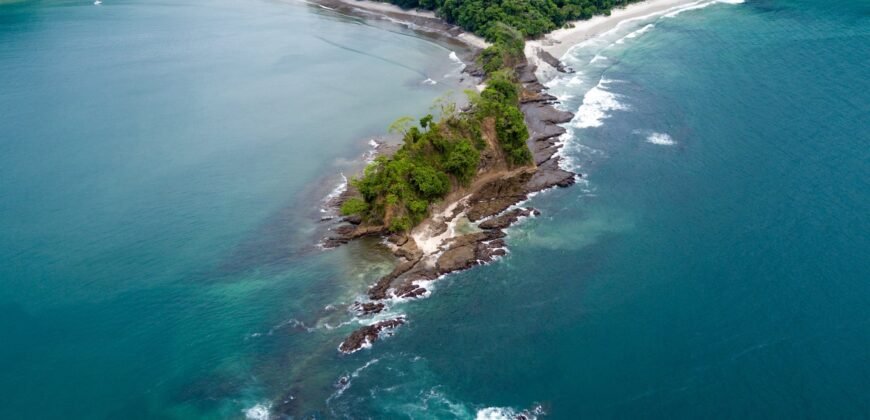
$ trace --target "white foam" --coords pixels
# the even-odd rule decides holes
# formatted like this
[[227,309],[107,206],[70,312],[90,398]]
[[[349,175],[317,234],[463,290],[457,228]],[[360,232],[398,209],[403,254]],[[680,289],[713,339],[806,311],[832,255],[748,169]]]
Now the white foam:
[[451,51],[449,55],[450,60],[451,60],[459,64],[464,64],[459,58],[455,52],[453,51]]
[[600,61],[604,61],[608,59],[609,58],[600,54],[596,54],[590,61],[589,63],[591,64]]
[[[455,235],[456,224],[462,215],[458,215],[447,222],[448,228],[443,232],[437,235],[433,235],[429,226],[423,226],[413,231],[411,235],[417,244],[418,248],[426,255],[431,255],[436,253],[443,242]],[[444,211],[433,216],[432,220],[436,222],[442,221],[452,214],[455,209],[460,202],[465,200],[467,197],[464,198],[449,205]]]
[[438,82],[430,78],[427,78],[421,83],[429,85],[434,85]]
[[570,87],[579,86],[583,84],[583,82],[582,78],[578,75],[569,79],[566,83],[566,86]]
[[[355,370],[349,375],[346,375],[339,379],[344,379],[344,381],[335,393],[330,396],[327,400],[328,401],[341,396],[347,389],[351,386],[353,378],[357,378],[361,372],[379,361],[380,359],[374,358]],[[368,340],[366,341],[370,347]]]
[[350,320],[341,322],[335,325],[332,325],[328,323],[324,322],[323,327],[328,330],[332,330],[343,327],[347,325],[349,325],[355,322],[359,322],[358,318],[355,317]]
[[583,103],[579,108],[573,124],[575,128],[587,128],[598,127],[603,124],[603,120],[609,117],[611,111],[622,110],[628,110],[628,106],[622,103],[617,100],[622,96],[605,90],[606,85],[614,81],[602,78],[598,84],[584,95]]
[[622,44],[628,39],[634,39],[655,28],[655,24],[648,24],[643,27],[628,34],[622,38],[616,41],[616,44]]
[[676,144],[676,142],[669,134],[663,133],[653,132],[647,136],[647,142],[653,144],[667,146],[671,146]]
[[337,198],[347,190],[348,182],[346,176],[342,173],[339,174],[342,179],[326,197],[324,201],[329,202]]
[[697,2],[690,5],[686,7],[678,9],[664,15],[663,18],[673,18],[685,11],[695,10],[705,8],[714,4],[720,3],[725,4],[733,4],[731,5],[741,4],[745,2],[745,0],[711,0],[713,1],[701,2]]
[[243,410],[246,419],[251,420],[268,420],[271,418],[269,412],[270,408],[270,404],[257,404],[254,406]]
[[[498,407],[488,407],[477,411],[475,418],[477,420],[512,420],[516,419],[519,413],[510,408]],[[521,413],[530,419],[536,419],[536,416],[531,416],[527,413]]]

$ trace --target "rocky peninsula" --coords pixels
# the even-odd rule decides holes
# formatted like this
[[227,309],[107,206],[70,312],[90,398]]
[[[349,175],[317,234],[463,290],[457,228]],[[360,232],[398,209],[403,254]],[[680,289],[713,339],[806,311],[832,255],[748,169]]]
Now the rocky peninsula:
[[[355,215],[342,218],[322,243],[325,248],[335,247],[361,237],[381,236],[397,259],[395,268],[372,285],[363,299],[354,303],[350,309],[358,318],[371,318],[386,310],[395,299],[413,299],[428,296],[427,284],[444,275],[490,262],[506,254],[505,229],[523,218],[534,217],[541,213],[535,209],[517,206],[533,193],[555,187],[569,187],[579,175],[562,169],[559,164],[560,137],[566,130],[559,125],[571,120],[574,114],[556,109],[556,98],[546,92],[546,88],[536,77],[537,65],[548,65],[558,72],[571,72],[556,59],[540,49],[531,52],[533,57],[524,56],[509,65],[518,86],[518,102],[527,130],[525,143],[531,154],[529,161],[521,165],[513,164],[499,145],[494,121],[483,121],[482,137],[486,144],[481,149],[479,163],[469,183],[455,187],[443,198],[430,206],[429,216],[408,231],[392,232],[387,223],[370,223]],[[345,13],[368,17],[380,15],[394,21],[404,22],[412,29],[441,38],[446,37],[466,44],[476,53],[464,72],[484,83],[485,73],[477,57],[486,45],[479,39],[427,12],[404,11],[396,7],[380,3],[333,0],[318,0],[318,4]],[[351,353],[368,346],[384,334],[391,334],[394,329],[407,322],[403,315],[392,318],[375,320],[351,333],[339,346],[339,352]],[[360,194],[350,185],[346,192],[332,204],[337,205]]]

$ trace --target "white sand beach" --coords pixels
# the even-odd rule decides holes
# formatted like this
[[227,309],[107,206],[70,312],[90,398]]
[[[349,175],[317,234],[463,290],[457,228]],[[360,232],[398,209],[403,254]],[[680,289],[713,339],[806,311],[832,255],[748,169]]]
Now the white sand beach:
[[596,16],[588,20],[576,21],[572,22],[573,27],[556,30],[547,35],[542,40],[527,41],[527,55],[534,61],[531,56],[537,49],[542,49],[557,58],[561,58],[571,47],[588,39],[593,38],[614,28],[621,22],[646,16],[652,17],[658,15],[662,15],[673,10],[707,2],[703,0],[648,0],[643,2],[631,4],[623,8],[614,9],[610,16]]

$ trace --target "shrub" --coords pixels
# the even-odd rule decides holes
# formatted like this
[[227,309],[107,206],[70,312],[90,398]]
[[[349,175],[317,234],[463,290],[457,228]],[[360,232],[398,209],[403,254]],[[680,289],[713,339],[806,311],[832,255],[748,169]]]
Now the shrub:
[[468,140],[463,139],[456,143],[453,148],[448,157],[445,165],[445,169],[456,177],[462,184],[467,184],[473,177],[476,173],[480,158],[479,152],[471,144]]
[[423,197],[431,199],[440,197],[447,193],[449,189],[449,179],[445,173],[437,171],[432,167],[420,165],[415,167],[412,171],[411,179],[416,188]]
[[342,215],[355,215],[353,214],[361,215],[367,212],[369,207],[367,203],[362,199],[357,197],[352,197],[344,202],[341,206],[340,210]]

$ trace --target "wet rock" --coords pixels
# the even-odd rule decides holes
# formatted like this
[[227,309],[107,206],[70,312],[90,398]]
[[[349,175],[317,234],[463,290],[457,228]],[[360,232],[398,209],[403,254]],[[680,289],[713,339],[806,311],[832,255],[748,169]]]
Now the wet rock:
[[447,273],[471,267],[476,259],[475,247],[472,245],[466,245],[452,248],[444,252],[438,259],[436,263],[436,267],[439,273]]
[[362,316],[379,313],[385,308],[385,304],[378,302],[370,302],[362,303],[356,302],[354,308],[358,315]]
[[356,229],[356,226],[348,224],[344,225],[340,225],[334,228],[333,231],[336,234],[342,237],[351,237]]
[[564,73],[574,73],[574,70],[566,66],[558,59],[543,49],[539,49],[537,52],[537,56],[542,60],[554,68],[559,72]]
[[527,217],[534,214],[540,214],[537,210],[530,208],[519,208],[508,211],[501,215],[482,222],[478,225],[481,229],[502,229],[506,228],[517,221],[521,217]]
[[397,295],[401,298],[415,298],[419,297],[423,295],[427,292],[427,289],[420,287],[414,287],[407,291],[403,290],[397,290]]
[[539,83],[535,74],[536,66],[530,65],[526,63],[518,66],[516,68],[517,77],[519,82],[524,84],[535,83]]
[[505,236],[505,233],[500,230],[494,229],[461,236],[453,239],[446,244],[447,249],[443,252],[436,262],[435,266],[438,274],[444,274],[469,268],[480,263],[481,261],[486,262],[492,260],[492,246],[489,245],[490,241],[499,240]]
[[575,174],[561,169],[558,165],[558,161],[551,159],[546,162],[539,167],[539,171],[530,179],[526,185],[526,190],[530,192],[543,190],[554,186],[565,187],[575,184]]
[[532,177],[535,171],[532,167],[528,169],[496,179],[486,184],[471,196],[468,201],[469,206],[466,214],[469,220],[473,222],[492,215],[500,213],[512,205],[527,198],[527,192],[525,185]]
[[393,234],[386,239],[390,242],[398,246],[400,246],[405,245],[408,241],[409,239],[407,235]]
[[346,238],[334,237],[327,237],[329,238],[324,238],[321,244],[322,247],[328,249],[335,248],[346,243],[350,240]]
[[354,225],[358,225],[362,223],[362,219],[361,216],[357,215],[351,215],[343,218],[342,220],[346,222]]
[[394,253],[397,257],[404,258],[409,261],[417,261],[422,257],[422,253],[417,246],[416,241],[410,240],[395,250],[394,249]]
[[392,272],[383,277],[374,285],[369,290],[369,298],[373,300],[379,300],[387,298],[387,293],[393,281],[400,276],[410,270],[416,265],[417,261],[406,261],[396,266]]
[[397,318],[381,321],[374,324],[362,327],[355,331],[343,341],[339,347],[340,351],[347,354],[352,353],[369,344],[377,340],[382,333],[391,334],[392,330],[405,323],[405,317],[399,317]]
[[367,236],[379,235],[386,231],[386,226],[362,224],[360,225],[346,224],[342,224],[332,229],[333,234],[322,241],[322,246],[325,248],[333,248],[349,242],[351,240]]

